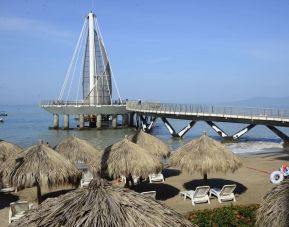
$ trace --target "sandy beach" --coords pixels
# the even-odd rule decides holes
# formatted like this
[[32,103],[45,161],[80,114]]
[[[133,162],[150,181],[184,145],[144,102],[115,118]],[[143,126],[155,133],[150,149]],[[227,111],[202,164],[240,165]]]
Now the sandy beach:
[[[282,153],[272,153],[268,154],[262,154],[246,156],[241,156],[243,161],[243,166],[234,173],[221,174],[219,173],[208,173],[208,184],[212,187],[221,187],[225,184],[237,184],[235,205],[253,204],[260,203],[262,198],[274,185],[270,183],[269,176],[272,171],[276,170],[284,163],[288,163],[289,159],[288,154]],[[136,191],[141,191],[156,190],[157,192],[156,198],[166,204],[180,213],[185,214],[190,211],[195,210],[200,210],[204,209],[230,205],[232,202],[226,202],[219,204],[216,198],[211,198],[211,204],[197,204],[196,206],[192,206],[191,202],[188,198],[185,202],[180,195],[180,191],[194,189],[198,186],[203,185],[202,175],[198,174],[190,175],[175,168],[171,167],[163,170],[165,181],[164,183],[152,183],[154,184],[143,183],[135,188]],[[8,226],[9,203],[14,201],[21,200],[36,201],[36,188],[30,188],[14,193],[0,194],[0,226],[4,227]],[[53,196],[69,190],[69,188],[62,187],[64,188],[53,189],[53,191],[58,190],[63,190],[59,192],[50,193],[49,196]],[[48,193],[48,189],[43,189],[42,194]]]

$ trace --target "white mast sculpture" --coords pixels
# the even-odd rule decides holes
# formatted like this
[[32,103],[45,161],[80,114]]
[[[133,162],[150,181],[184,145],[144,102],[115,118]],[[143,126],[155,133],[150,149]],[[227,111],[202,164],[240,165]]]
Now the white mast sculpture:
[[88,15],[88,32],[86,48],[84,60],[83,77],[83,99],[84,101],[94,105],[110,105],[112,101],[111,71],[110,66],[102,38],[99,30],[97,25],[96,18],[94,13],[90,12]]

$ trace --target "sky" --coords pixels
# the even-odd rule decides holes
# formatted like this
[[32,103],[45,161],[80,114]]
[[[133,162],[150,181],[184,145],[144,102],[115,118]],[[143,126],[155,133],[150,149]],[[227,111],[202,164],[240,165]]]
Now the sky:
[[[85,18],[90,11],[95,12],[110,60],[111,65],[122,99],[159,100],[165,102],[194,103],[213,103],[233,101],[262,96],[271,97],[288,97],[289,71],[289,0],[283,0],[217,0],[185,0],[179,1],[145,0],[93,0],[0,0],[0,104],[36,104],[43,100],[57,99],[78,39]],[[71,99],[76,96],[77,89],[72,89]],[[115,87],[112,94],[117,98]]]

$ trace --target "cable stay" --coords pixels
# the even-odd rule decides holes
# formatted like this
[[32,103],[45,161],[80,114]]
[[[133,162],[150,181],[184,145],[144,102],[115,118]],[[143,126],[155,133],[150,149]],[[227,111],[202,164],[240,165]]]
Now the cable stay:
[[73,53],[72,59],[71,60],[66,74],[64,82],[63,82],[61,90],[59,95],[58,100],[62,100],[63,98],[64,93],[66,88],[66,86],[71,74],[71,70],[75,61],[74,62],[75,58],[75,57],[78,51],[79,45],[80,47],[80,42],[82,38],[87,22],[86,19],[83,24],[81,32],[79,37],[77,43],[76,47]]
[[[85,103],[92,105],[113,105],[112,88],[112,84],[114,85],[118,98],[122,105],[122,101],[115,77],[112,71],[108,55],[104,43],[99,27],[96,16],[92,13],[89,13],[83,24],[74,52],[67,71],[58,97],[58,101],[64,100],[64,96],[67,104],[74,93],[75,94],[76,102]],[[76,80],[76,74],[79,74],[79,78]],[[82,89],[82,96],[80,99],[80,92]],[[72,92],[76,90],[76,93]]]

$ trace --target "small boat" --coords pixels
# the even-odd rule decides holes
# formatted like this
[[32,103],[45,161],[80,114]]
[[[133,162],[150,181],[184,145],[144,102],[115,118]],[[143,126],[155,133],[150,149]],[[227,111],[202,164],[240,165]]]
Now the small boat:
[[4,119],[2,118],[0,118],[0,123],[3,123],[4,121]]
[[0,116],[8,116],[8,114],[6,112],[2,111],[0,111]]

